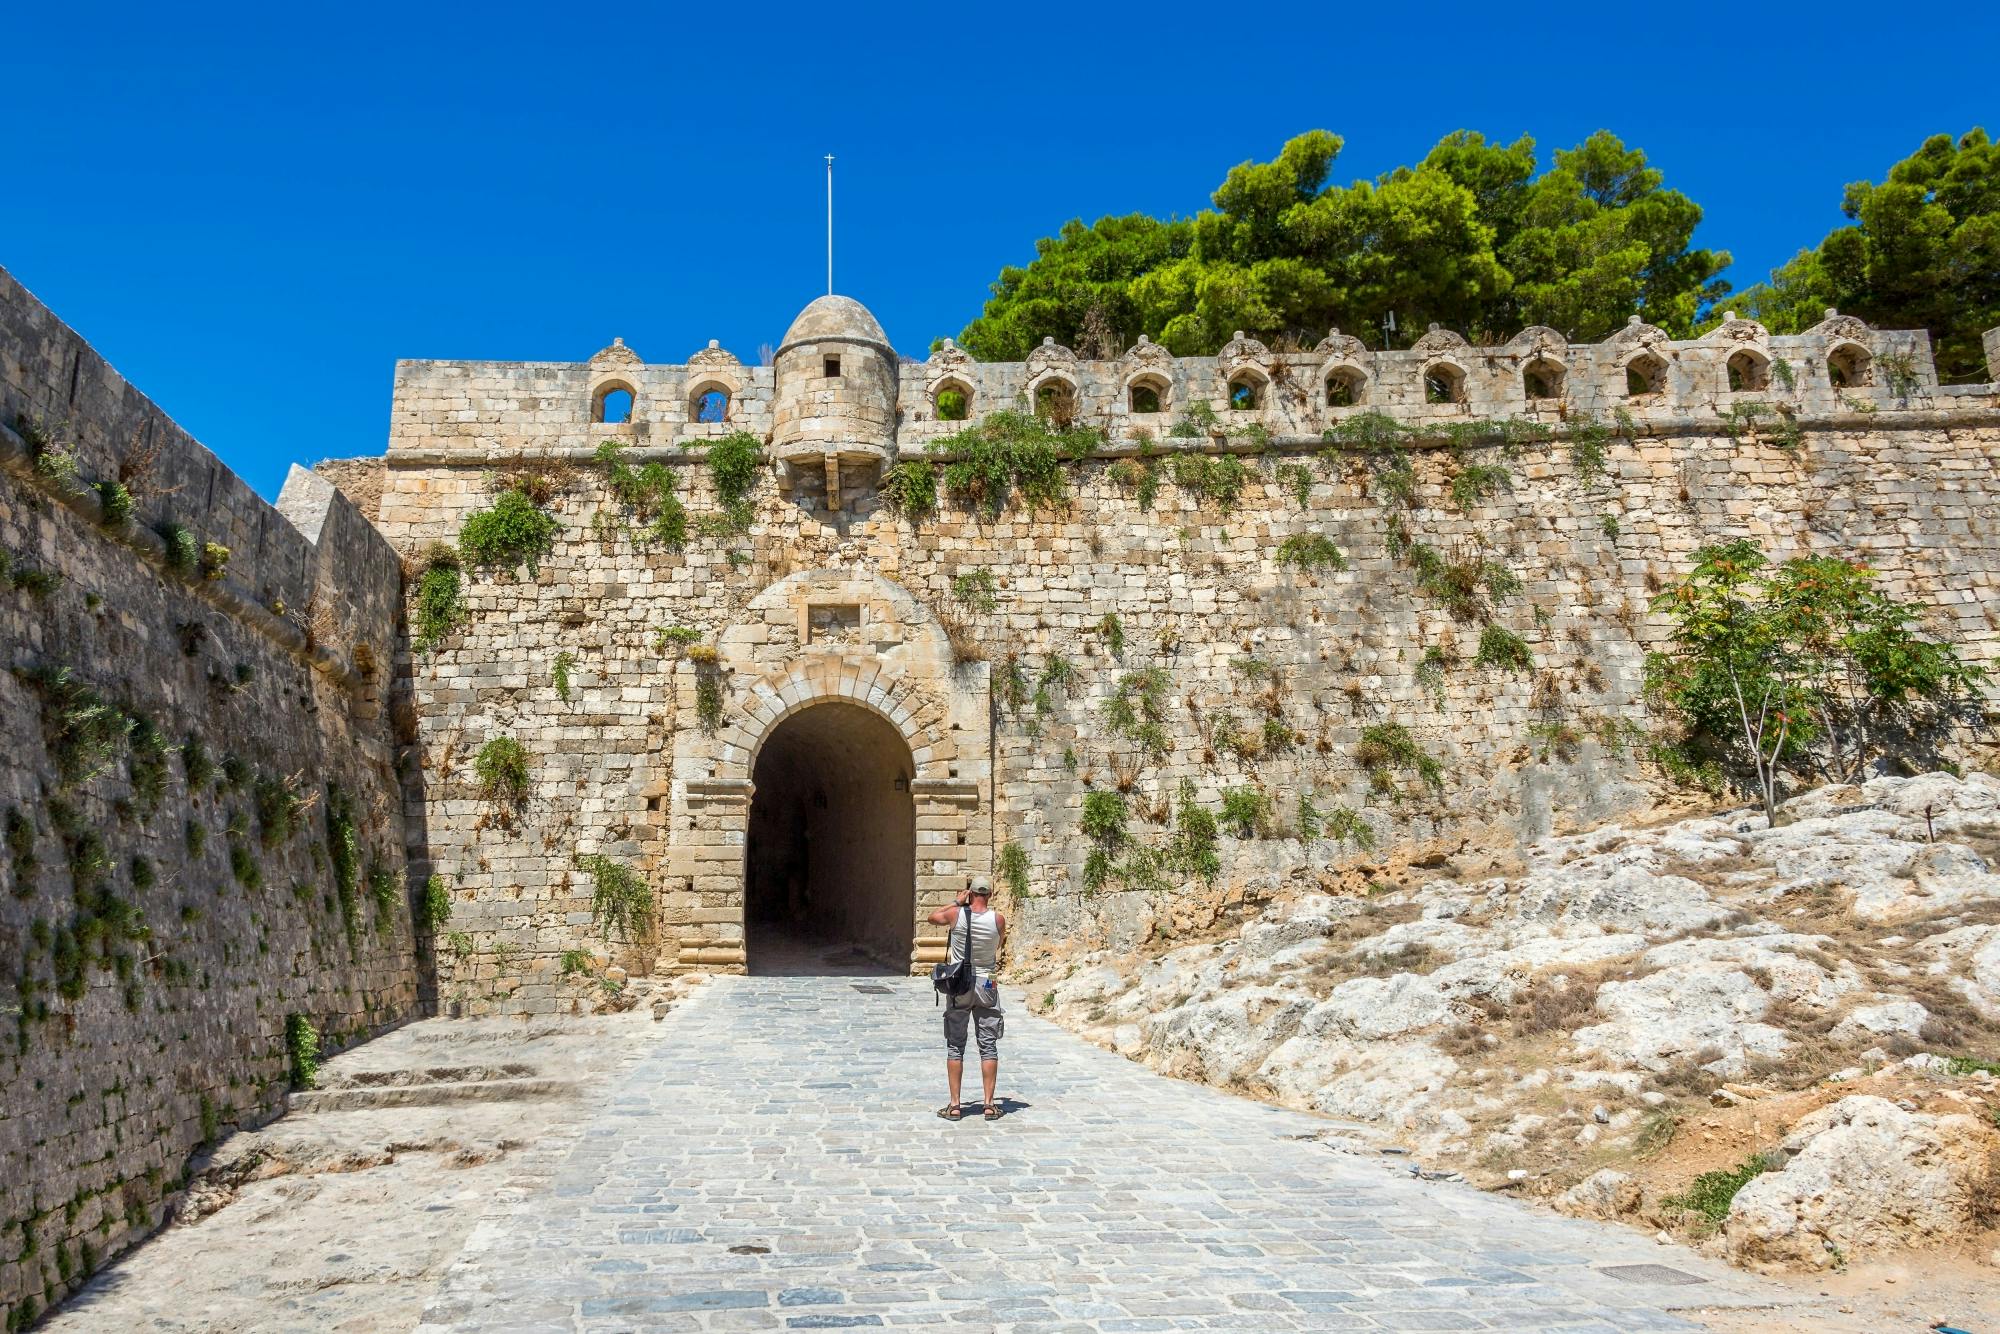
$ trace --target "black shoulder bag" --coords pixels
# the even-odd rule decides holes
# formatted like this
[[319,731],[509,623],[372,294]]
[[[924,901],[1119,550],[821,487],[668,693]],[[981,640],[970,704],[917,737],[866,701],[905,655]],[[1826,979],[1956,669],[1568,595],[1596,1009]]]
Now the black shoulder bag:
[[962,905],[959,910],[966,929],[965,947],[962,959],[955,963],[948,960],[934,965],[932,974],[933,984],[941,1004],[973,989],[976,977],[973,961],[971,910],[969,905]]

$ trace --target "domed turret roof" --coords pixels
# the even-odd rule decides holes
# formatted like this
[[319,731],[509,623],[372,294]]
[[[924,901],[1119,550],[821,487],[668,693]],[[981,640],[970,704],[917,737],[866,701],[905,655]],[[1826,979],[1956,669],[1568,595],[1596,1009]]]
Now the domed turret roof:
[[825,339],[847,340],[872,343],[888,349],[888,340],[879,323],[866,307],[850,297],[828,294],[815,299],[798,315],[786,332],[780,346],[781,351],[797,343]]

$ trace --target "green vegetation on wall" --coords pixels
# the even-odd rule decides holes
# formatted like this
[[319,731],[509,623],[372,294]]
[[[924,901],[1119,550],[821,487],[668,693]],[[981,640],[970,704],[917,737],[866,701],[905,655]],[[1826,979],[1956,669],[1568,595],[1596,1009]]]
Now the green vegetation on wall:
[[519,487],[508,487],[497,495],[492,506],[467,514],[459,534],[459,547],[475,565],[511,569],[525,565],[531,574],[538,573],[540,560],[553,550],[555,538],[562,524]]

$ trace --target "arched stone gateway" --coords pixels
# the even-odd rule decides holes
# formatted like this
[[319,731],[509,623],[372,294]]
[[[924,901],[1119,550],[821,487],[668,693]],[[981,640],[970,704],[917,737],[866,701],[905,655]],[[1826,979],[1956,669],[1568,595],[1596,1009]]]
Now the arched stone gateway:
[[[765,589],[718,639],[714,665],[683,664],[677,697],[668,882],[663,901],[670,967],[736,972],[759,967],[758,951],[851,946],[876,958],[902,956],[914,972],[943,957],[944,936],[922,920],[976,877],[991,876],[989,672],[984,663],[955,664],[948,638],[929,609],[894,582],[864,572],[817,570],[791,576]],[[697,723],[703,672],[722,703],[720,717]]]

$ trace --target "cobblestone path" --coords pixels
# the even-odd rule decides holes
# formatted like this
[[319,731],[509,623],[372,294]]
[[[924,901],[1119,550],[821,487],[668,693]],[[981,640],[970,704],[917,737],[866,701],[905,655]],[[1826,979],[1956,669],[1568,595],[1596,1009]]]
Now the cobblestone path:
[[[1665,1330],[1697,1328],[1666,1308],[1781,1301],[1775,1289],[1629,1231],[1556,1217],[1454,1185],[1431,1185],[1305,1139],[1328,1123],[1156,1075],[1016,1009],[1009,1011],[1000,1089],[1009,1114],[996,1123],[942,1121],[941,1039],[927,984],[919,979],[719,978],[666,1018],[657,1050],[634,1067],[582,1132],[552,1181],[501,1204],[476,1229],[427,1309],[422,1331],[733,1330],[933,1327],[1032,1334],[1167,1330]],[[1607,1268],[1665,1263],[1675,1271],[1635,1283]]]

